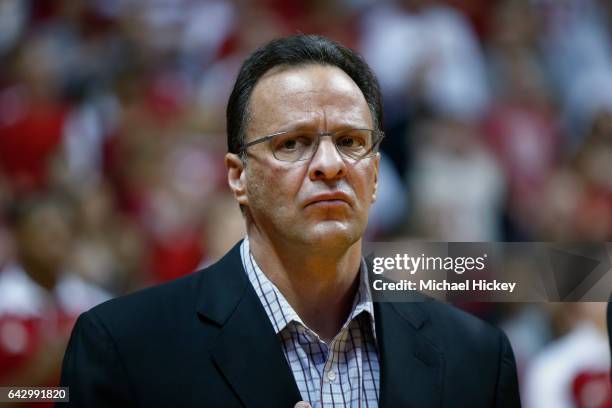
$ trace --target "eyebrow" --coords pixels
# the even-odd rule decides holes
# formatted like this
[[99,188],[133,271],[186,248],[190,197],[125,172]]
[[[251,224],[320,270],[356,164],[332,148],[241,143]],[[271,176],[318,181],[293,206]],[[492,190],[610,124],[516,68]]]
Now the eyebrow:
[[[304,120],[304,121],[293,122],[284,126],[281,126],[275,133],[283,132],[302,131],[307,131],[318,132],[320,126],[311,121]],[[349,122],[345,122],[339,124],[329,129],[329,131],[334,132],[351,129],[370,129],[370,126],[364,123],[360,124],[356,122],[351,123]]]

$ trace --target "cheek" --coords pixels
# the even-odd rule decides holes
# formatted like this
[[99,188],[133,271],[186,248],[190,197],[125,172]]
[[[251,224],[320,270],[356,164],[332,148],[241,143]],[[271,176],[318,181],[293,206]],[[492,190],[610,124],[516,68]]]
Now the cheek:
[[300,181],[295,172],[289,171],[287,169],[269,166],[266,168],[257,167],[253,166],[252,171],[247,174],[247,190],[249,198],[249,204],[261,211],[268,212],[288,211],[286,210],[292,207],[296,200],[300,185]]
[[353,185],[355,186],[356,194],[358,194],[361,202],[366,206],[369,206],[371,203],[371,197],[374,191],[375,181],[375,170],[370,166],[360,166],[355,168],[355,179]]

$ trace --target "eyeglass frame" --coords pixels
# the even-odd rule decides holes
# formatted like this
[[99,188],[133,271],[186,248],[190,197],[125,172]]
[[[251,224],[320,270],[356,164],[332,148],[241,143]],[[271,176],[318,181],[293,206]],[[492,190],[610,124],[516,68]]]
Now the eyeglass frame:
[[[272,154],[275,159],[282,162],[291,163],[310,160],[316,153],[320,144],[321,137],[327,136],[334,137],[339,133],[346,132],[353,130],[369,131],[370,132],[378,137],[367,152],[363,156],[356,158],[346,155],[339,150],[337,144],[333,143],[336,150],[341,157],[358,161],[369,157],[373,157],[374,155],[369,156],[370,153],[381,143],[385,136],[384,132],[380,130],[361,128],[351,128],[333,132],[309,132],[318,136],[315,148],[314,148],[312,156],[306,159],[300,159],[293,161],[282,160],[277,158],[273,151]],[[273,139],[275,137],[297,131],[295,130],[288,130],[263,136],[245,144],[240,148],[238,153],[242,156],[246,153],[247,148]]]

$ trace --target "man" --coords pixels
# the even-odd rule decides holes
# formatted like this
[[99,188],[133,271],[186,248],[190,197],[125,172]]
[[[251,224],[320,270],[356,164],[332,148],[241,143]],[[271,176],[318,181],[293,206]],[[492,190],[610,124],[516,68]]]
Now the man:
[[508,341],[500,331],[446,305],[431,301],[399,304],[372,303],[366,268],[361,256],[361,238],[366,227],[369,206],[375,200],[379,160],[381,105],[376,79],[362,59],[348,49],[323,37],[301,35],[272,41],[252,54],[242,66],[227,107],[229,153],[225,156],[229,185],[246,218],[247,237],[214,266],[179,280],[106,303],[84,314],[76,325],[64,361],[62,385],[70,386],[70,398],[74,406],[137,405],[141,406],[292,407],[302,399],[313,406],[416,407],[465,406],[474,407],[519,406],[514,359]]

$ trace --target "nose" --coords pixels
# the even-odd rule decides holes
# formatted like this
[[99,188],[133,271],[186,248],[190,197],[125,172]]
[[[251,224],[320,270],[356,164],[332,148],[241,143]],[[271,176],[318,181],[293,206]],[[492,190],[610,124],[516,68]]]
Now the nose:
[[345,176],[347,171],[347,167],[345,162],[339,153],[335,145],[332,137],[320,137],[319,144],[317,149],[311,160],[309,167],[309,175],[311,180],[333,180],[341,178]]

